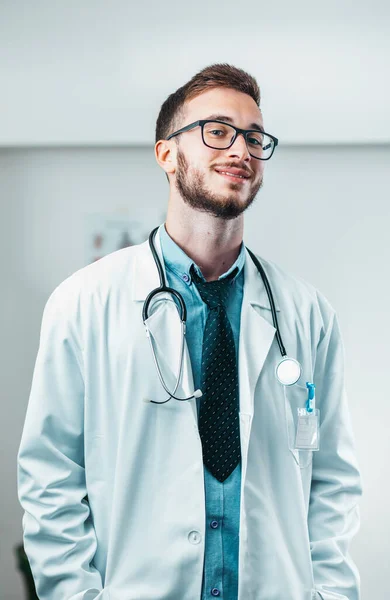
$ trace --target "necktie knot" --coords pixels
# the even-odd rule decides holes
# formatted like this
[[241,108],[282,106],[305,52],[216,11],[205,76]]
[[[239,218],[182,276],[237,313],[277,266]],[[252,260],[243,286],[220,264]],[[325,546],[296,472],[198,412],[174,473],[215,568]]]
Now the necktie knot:
[[233,279],[238,271],[237,267],[226,277],[214,281],[208,282],[202,280],[195,271],[193,264],[190,271],[193,280],[203,301],[207,304],[210,309],[214,309],[220,306],[224,306],[228,297],[229,289]]

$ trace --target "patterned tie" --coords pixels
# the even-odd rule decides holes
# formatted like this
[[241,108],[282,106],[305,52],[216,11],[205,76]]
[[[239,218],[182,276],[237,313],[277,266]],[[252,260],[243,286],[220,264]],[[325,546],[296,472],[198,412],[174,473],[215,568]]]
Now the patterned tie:
[[191,275],[202,299],[209,307],[203,338],[202,359],[202,380],[201,389],[203,393],[201,400],[199,416],[199,431],[202,443],[203,455],[203,461],[213,476],[222,482],[233,472],[241,458],[239,420],[238,416],[239,404],[238,375],[235,344],[232,329],[224,305],[227,298],[231,281],[238,271],[238,267],[227,277],[215,281],[207,282],[199,278],[192,264]]

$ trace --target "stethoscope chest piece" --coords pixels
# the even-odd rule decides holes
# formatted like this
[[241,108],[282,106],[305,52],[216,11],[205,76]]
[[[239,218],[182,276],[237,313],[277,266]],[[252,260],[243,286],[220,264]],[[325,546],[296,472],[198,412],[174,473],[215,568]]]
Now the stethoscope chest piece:
[[301,375],[301,367],[300,363],[296,360],[289,357],[285,357],[280,361],[276,367],[275,372],[276,376],[280,383],[286,386],[292,385],[297,382]]

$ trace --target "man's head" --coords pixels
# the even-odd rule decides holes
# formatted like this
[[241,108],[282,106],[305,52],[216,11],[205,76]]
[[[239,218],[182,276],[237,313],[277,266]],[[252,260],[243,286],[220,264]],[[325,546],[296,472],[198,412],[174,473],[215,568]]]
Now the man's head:
[[[194,127],[167,140],[168,136],[182,128],[198,120],[212,118],[219,121],[227,121],[240,129],[253,129],[255,124],[264,130],[262,115],[260,109],[260,91],[255,79],[242,70],[227,64],[216,64],[205,68],[197,74],[187,83],[169,96],[163,104],[156,123],[155,152],[157,162],[164,169],[172,191],[179,194],[183,201],[194,209],[209,213],[226,220],[235,218],[250,206],[262,184],[265,161],[251,156],[243,135],[238,135],[229,149],[216,149],[203,144],[201,126]],[[228,170],[241,169],[246,178],[239,180],[220,173]],[[221,135],[220,131],[212,131],[214,136]]]

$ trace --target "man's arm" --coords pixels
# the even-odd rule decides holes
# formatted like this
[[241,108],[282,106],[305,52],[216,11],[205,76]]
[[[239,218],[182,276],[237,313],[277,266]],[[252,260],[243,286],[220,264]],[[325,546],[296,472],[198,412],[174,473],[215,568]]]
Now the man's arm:
[[45,307],[42,320],[40,343],[35,365],[30,396],[19,450],[17,471],[19,500],[24,510],[23,523],[24,547],[29,560],[38,596],[42,600],[92,600],[97,598],[102,589],[102,581],[99,572],[90,564],[95,554],[97,543],[88,505],[85,499],[87,492],[85,482],[83,416],[84,394],[83,363],[82,353],[68,299],[74,293],[68,280],[53,292]]
[[360,600],[360,579],[358,571],[349,554],[349,546],[360,525],[360,515],[358,501],[362,493],[361,480],[355,453],[355,447],[344,382],[344,349],[336,314],[327,301],[322,298],[327,306],[328,315],[326,329],[317,349],[314,373],[314,382],[316,386],[316,407],[320,409],[320,450],[313,453],[313,469],[308,521],[315,587],[322,600]]

